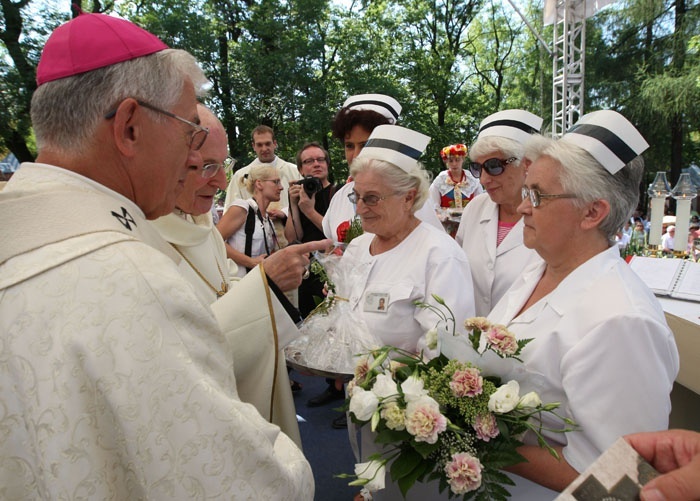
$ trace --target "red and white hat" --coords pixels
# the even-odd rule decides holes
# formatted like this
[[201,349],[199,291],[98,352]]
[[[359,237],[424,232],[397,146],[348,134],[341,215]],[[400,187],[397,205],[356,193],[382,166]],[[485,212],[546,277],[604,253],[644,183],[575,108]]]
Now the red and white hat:
[[169,48],[166,44],[150,33],[126,20],[102,14],[80,14],[80,15],[55,29],[45,44],[37,69],[37,82],[38,86],[51,81],[72,76],[151,54]]
[[388,162],[408,172],[414,168],[419,158],[424,152],[431,138],[421,133],[399,126],[386,124],[375,127],[357,158],[368,157]]
[[346,99],[343,108],[349,108],[361,110],[369,110],[374,111],[384,116],[389,120],[391,124],[395,124],[399,117],[402,109],[401,105],[393,98],[389,96],[381,94],[362,94],[352,96]]
[[621,114],[612,110],[600,110],[584,115],[562,136],[561,140],[572,143],[584,149],[598,161],[605,169],[614,174],[647,149],[649,145],[635,127]]

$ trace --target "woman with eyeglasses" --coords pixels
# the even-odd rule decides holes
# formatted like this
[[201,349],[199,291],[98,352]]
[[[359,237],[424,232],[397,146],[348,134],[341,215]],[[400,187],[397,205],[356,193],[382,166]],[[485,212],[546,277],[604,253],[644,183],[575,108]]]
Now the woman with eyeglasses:
[[539,390],[543,402],[560,402],[560,409],[577,423],[579,430],[565,433],[553,433],[548,430],[561,427],[563,423],[543,415],[543,434],[561,458],[557,460],[528,435],[519,451],[528,461],[509,468],[517,485],[510,491],[514,499],[552,499],[620,437],[629,433],[667,429],[671,407],[670,393],[679,368],[678,351],[658,300],[620,256],[613,237],[637,206],[644,167],[641,155],[649,146],[633,125],[617,112],[602,110],[585,115],[559,140],[534,136],[526,146],[531,163],[522,189],[522,201],[517,210],[523,217],[523,243],[543,258],[526,268],[487,318],[504,325],[520,339],[533,338],[520,354],[528,374],[539,376]]
[[528,111],[512,109],[492,114],[481,122],[478,137],[469,152],[469,172],[478,179],[486,192],[474,198],[464,209],[455,239],[464,250],[471,264],[477,316],[486,316],[508,289],[528,263],[539,258],[536,253],[523,245],[521,216],[516,210],[522,199],[521,191],[526,173],[526,161],[524,153],[524,145],[533,133],[539,133],[543,120]]
[[238,264],[238,277],[242,277],[251,269],[280,248],[278,243],[274,226],[267,213],[270,203],[279,201],[283,186],[279,176],[279,171],[270,164],[261,164],[251,168],[247,175],[240,180],[248,191],[254,195],[250,198],[245,200],[234,200],[217,224],[217,228],[225,241],[227,256]]
[[[460,248],[448,234],[417,218],[415,213],[428,199],[429,175],[417,160],[429,142],[430,137],[396,125],[383,125],[376,127],[350,168],[355,183],[348,199],[356,205],[364,232],[348,245],[342,259],[356,266],[355,280],[348,297],[351,308],[364,320],[369,328],[383,343],[414,353],[423,352],[426,357],[437,356],[437,350],[426,338],[426,334],[437,325],[439,318],[431,309],[417,307],[416,301],[439,307],[432,295],[440,296],[451,309],[458,324],[475,313],[469,262]],[[437,481],[425,484],[417,484],[406,499],[447,499],[447,493],[439,494]],[[375,501],[404,499],[397,485],[387,477],[386,488],[373,494]],[[363,429],[361,436],[363,461],[377,449],[373,435]]]
[[350,167],[355,183],[348,199],[356,205],[364,233],[349,244],[343,257],[358,263],[370,263],[365,276],[359,277],[349,300],[351,305],[362,317],[384,343],[417,353],[425,347],[425,333],[436,325],[437,317],[429,310],[416,307],[415,300],[435,304],[432,294],[440,295],[452,309],[458,322],[473,315],[474,311],[469,262],[457,244],[444,232],[418,219],[414,213],[428,200],[428,174],[417,160],[430,139],[422,134],[397,126],[384,125],[375,128],[363,149]]

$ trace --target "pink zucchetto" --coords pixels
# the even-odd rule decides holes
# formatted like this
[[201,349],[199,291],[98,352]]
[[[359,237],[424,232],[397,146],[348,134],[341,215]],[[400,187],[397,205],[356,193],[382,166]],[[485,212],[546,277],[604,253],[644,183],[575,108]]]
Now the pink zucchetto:
[[51,34],[44,47],[37,69],[37,85],[72,76],[151,54],[168,48],[169,47],[155,36],[129,21],[102,14],[82,14],[60,26]]

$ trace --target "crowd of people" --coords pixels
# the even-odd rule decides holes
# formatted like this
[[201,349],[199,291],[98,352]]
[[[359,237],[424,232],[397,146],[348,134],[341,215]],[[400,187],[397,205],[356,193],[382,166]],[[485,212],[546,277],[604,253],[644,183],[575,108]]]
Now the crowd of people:
[[[24,163],[0,193],[3,240],[0,246],[0,393],[2,432],[0,436],[0,491],[7,499],[157,499],[224,498],[310,500],[315,497],[311,467],[304,455],[283,350],[324,293],[324,284],[309,272],[310,254],[338,244],[347,263],[359,263],[347,304],[381,342],[428,357],[437,355],[425,336],[437,321],[429,306],[442,298],[458,320],[480,315],[505,326],[522,339],[536,339],[520,355],[528,371],[542,379],[541,399],[556,402],[582,429],[561,434],[542,433],[561,458],[557,460],[526,435],[519,451],[527,461],[510,468],[513,499],[553,499],[621,435],[663,474],[644,487],[641,499],[700,499],[700,434],[668,429],[671,389],[679,369],[678,351],[658,300],[620,258],[616,242],[621,228],[638,241],[644,224],[630,219],[637,206],[646,141],[625,117],[609,109],[586,114],[558,141],[541,136],[542,119],[525,110],[502,110],[483,119],[473,145],[456,143],[441,150],[447,169],[433,180],[419,160],[431,138],[399,124],[401,105],[382,93],[348,97],[330,127],[343,146],[351,178],[339,185],[330,179],[330,154],[316,141],[303,144],[293,164],[279,158],[273,129],[260,125],[251,134],[256,160],[233,173],[224,126],[203,103],[208,81],[189,52],[168,48],[162,41],[128,21],[100,14],[83,14],[55,29],[42,51],[31,112],[39,153],[35,163]],[[327,389],[307,402],[315,407],[344,399],[343,378],[329,379]],[[415,487],[406,499],[443,499],[436,481]],[[379,450],[372,433],[362,430],[358,460]],[[374,494],[374,500],[402,500],[399,487],[387,479],[387,488]],[[217,192],[227,190],[222,218],[215,224],[212,211]],[[458,226],[445,228],[439,217],[448,208],[460,216]],[[363,233],[350,241],[345,233],[350,225],[360,224]],[[344,413],[332,425],[347,426]]]

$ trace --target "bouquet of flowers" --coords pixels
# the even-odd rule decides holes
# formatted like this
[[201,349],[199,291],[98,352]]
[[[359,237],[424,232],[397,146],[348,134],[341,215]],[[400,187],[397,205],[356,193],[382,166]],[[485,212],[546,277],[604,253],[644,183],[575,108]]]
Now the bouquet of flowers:
[[[515,449],[523,443],[519,440],[526,431],[533,432],[541,445],[557,458],[557,453],[542,437],[543,426],[540,419],[543,413],[551,413],[562,422],[562,428],[552,431],[563,432],[575,430],[575,422],[555,413],[559,403],[543,403],[536,391],[521,395],[519,383],[513,379],[504,384],[496,377],[484,375],[475,363],[448,358],[442,353],[432,360],[388,346],[369,352],[356,367],[354,379],[348,384],[349,411],[353,421],[361,426],[369,426],[375,434],[375,443],[383,447],[382,452],[370,456],[369,461],[355,465],[355,475],[340,475],[346,478],[356,478],[350,485],[362,486],[365,493],[383,489],[387,465],[390,461],[390,475],[405,496],[416,481],[439,480],[440,493],[449,487],[449,496],[490,500],[507,498],[509,494],[504,485],[514,485],[511,479],[499,470],[525,460]],[[532,340],[519,340],[503,326],[490,324],[483,316],[466,320],[469,347],[479,357],[488,352],[499,358],[519,362],[520,351]],[[437,329],[431,338],[437,344]],[[418,306],[434,308],[423,303]],[[439,297],[434,298],[443,305]]]

